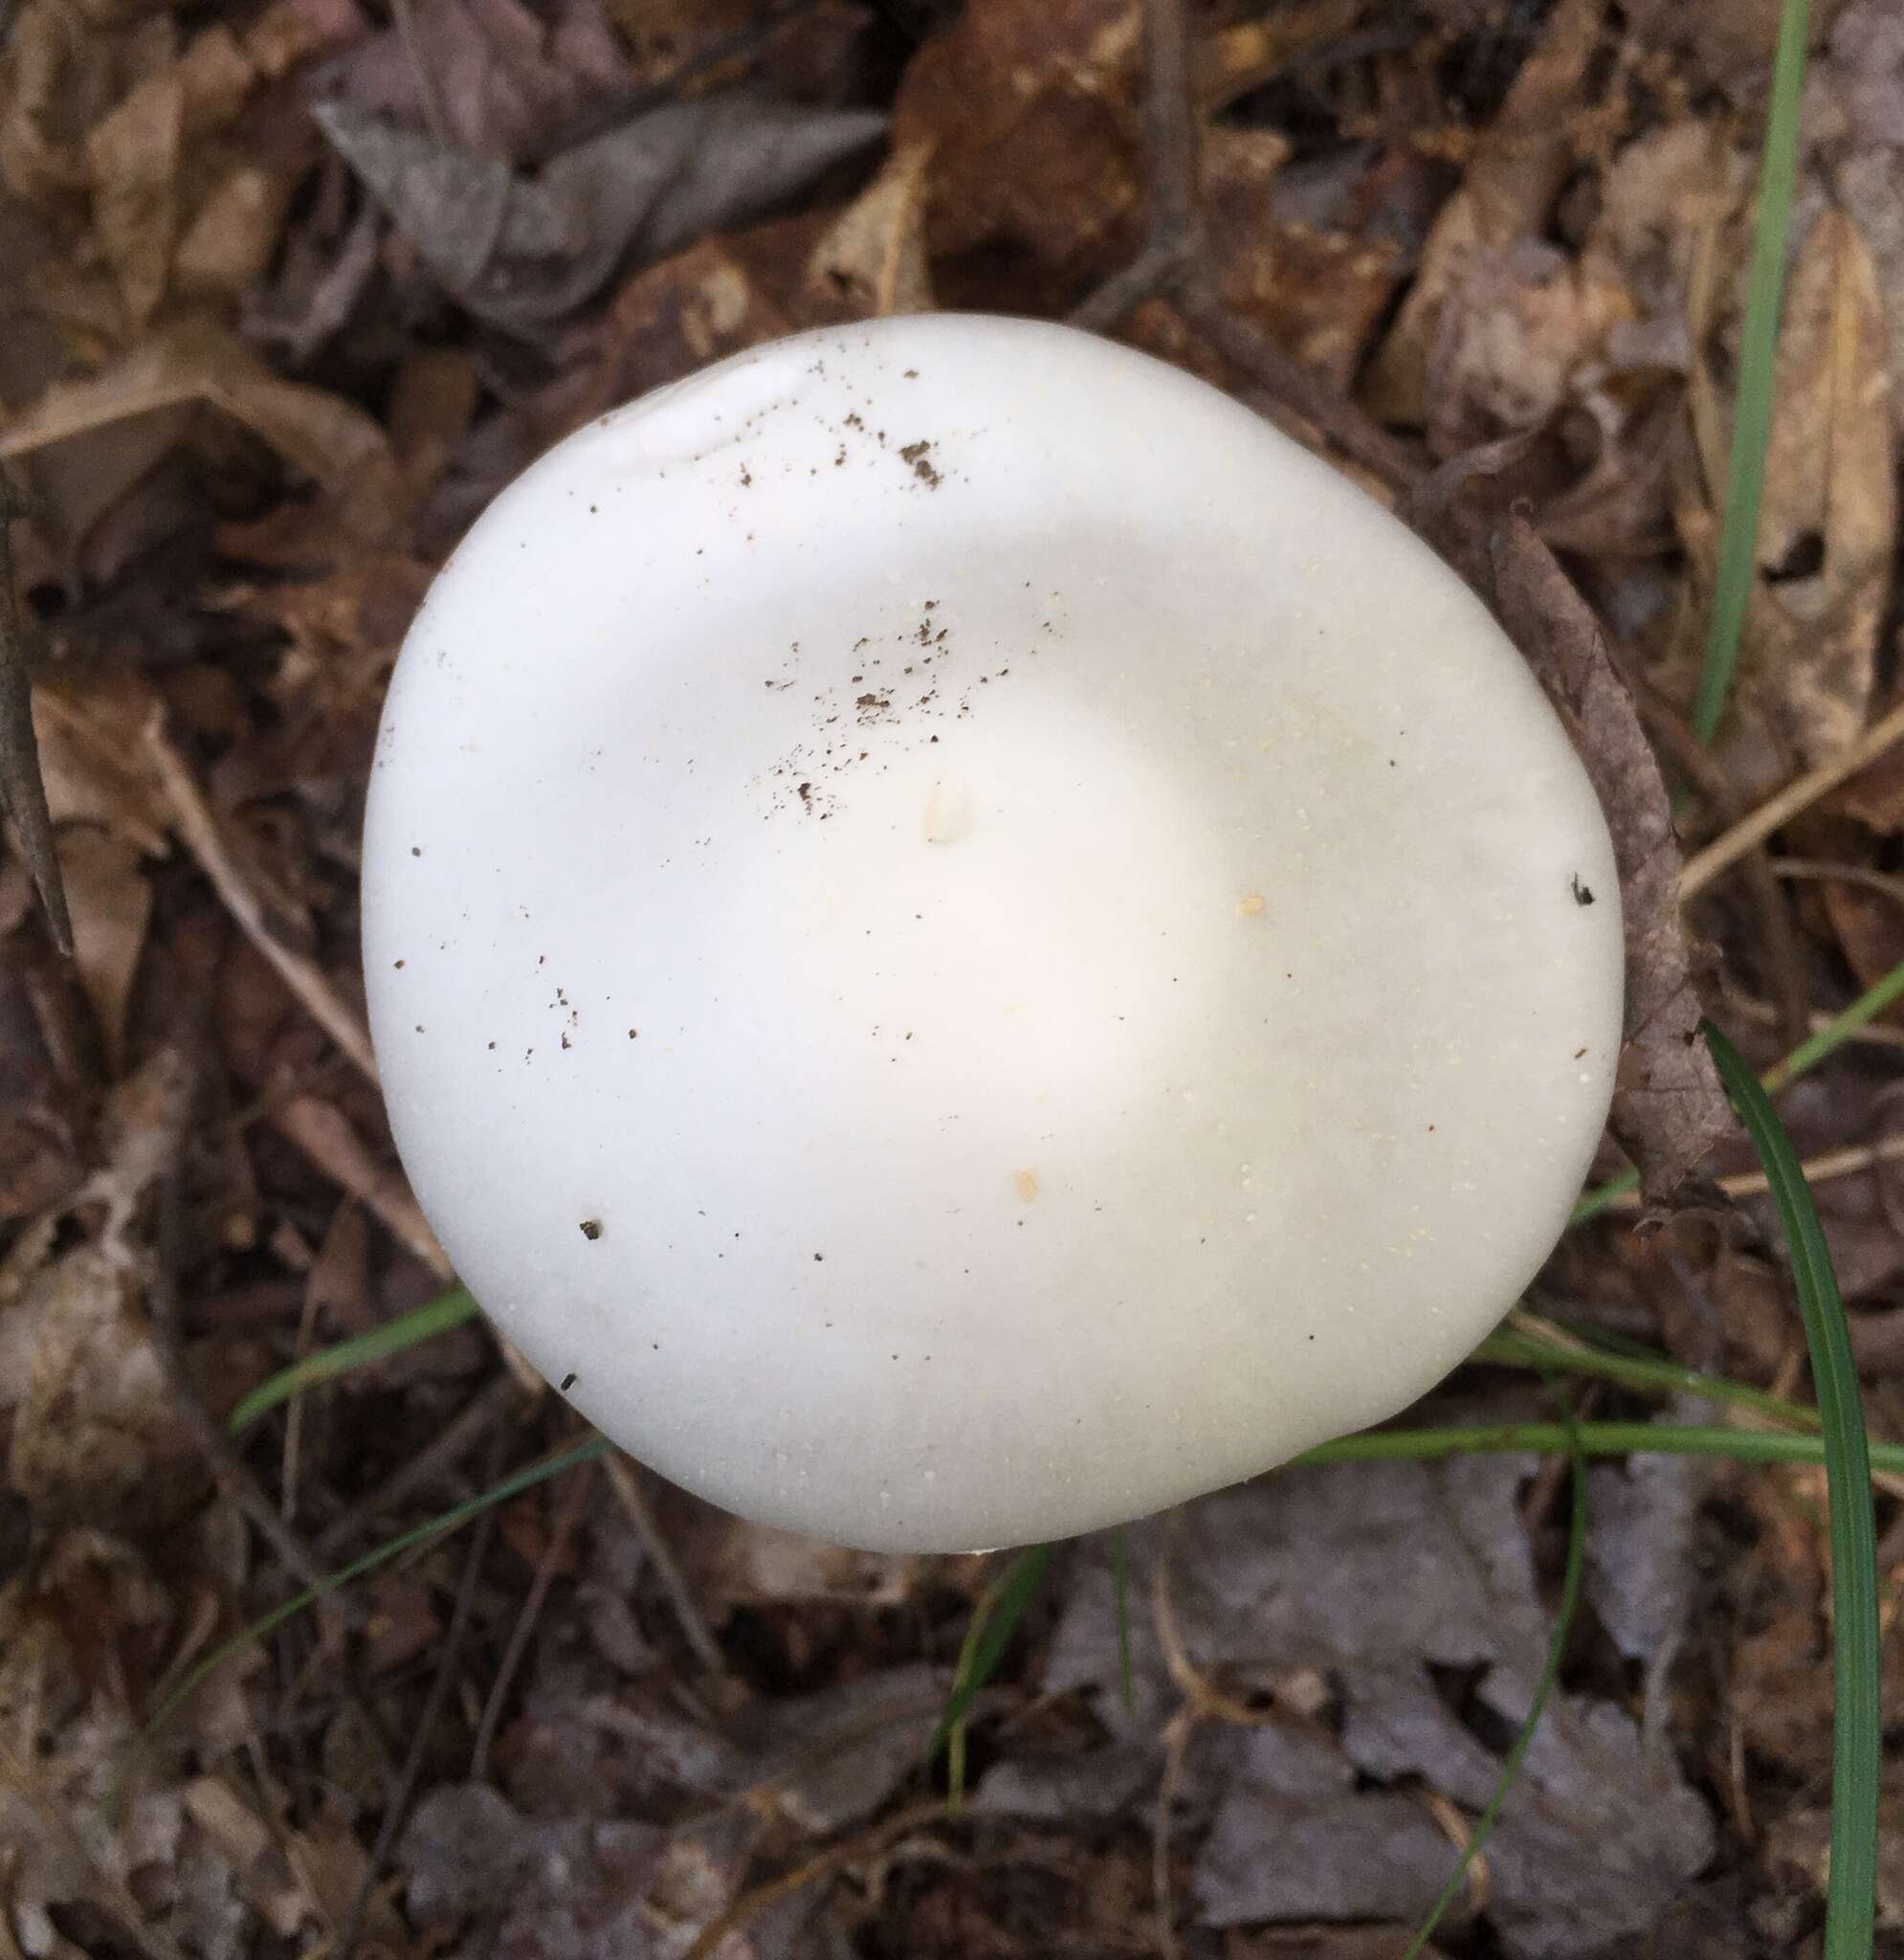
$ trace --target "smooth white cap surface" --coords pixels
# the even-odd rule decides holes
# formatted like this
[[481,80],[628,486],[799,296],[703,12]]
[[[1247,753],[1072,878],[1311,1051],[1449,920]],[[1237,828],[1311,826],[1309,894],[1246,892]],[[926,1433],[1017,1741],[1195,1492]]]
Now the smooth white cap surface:
[[1363,494],[1217,390],[1117,345],[1047,324],[929,315],[801,336],[728,361],[579,432],[496,501],[437,580],[406,642],[384,715],[365,840],[365,944],[372,1023],[396,1139],[423,1207],[487,1312],[606,1434],[685,1486],[749,1517],[868,1548],[963,1548],[1045,1539],[1147,1513],[1396,1413],[1457,1362],[1508,1307],[1561,1233],[1602,1129],[1620,1036],[1623,939],[1609,838],[1582,768],[1520,657],[1457,577]]

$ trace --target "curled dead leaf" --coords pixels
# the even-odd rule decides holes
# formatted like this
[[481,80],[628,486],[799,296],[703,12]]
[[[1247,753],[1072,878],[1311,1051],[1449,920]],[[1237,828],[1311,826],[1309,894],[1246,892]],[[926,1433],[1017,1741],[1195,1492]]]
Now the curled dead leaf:
[[880,173],[829,231],[808,261],[808,280],[852,303],[857,312],[870,318],[931,310],[934,301],[924,237],[924,195],[933,145],[921,141],[896,151]]
[[626,259],[656,260],[699,235],[743,222],[812,182],[823,170],[878,139],[886,118],[873,111],[808,111],[730,97],[667,103],[561,154],[533,176],[519,173],[500,158],[457,147],[333,100],[314,111],[324,131],[452,295],[472,311],[498,325],[523,332],[568,313],[601,288]]
[[207,322],[184,320],[164,327],[87,379],[55,384],[0,433],[0,457],[26,457],[53,444],[183,404],[198,403],[217,409],[243,424],[325,494],[349,532],[362,540],[387,543],[403,522],[398,472],[386,434],[366,412],[335,394],[277,378],[237,337]]
[[1608,822],[1620,875],[1627,953],[1626,1022],[1611,1121],[1615,1135],[1640,1170],[1645,1195],[1654,1203],[1667,1202],[1733,1123],[1730,1107],[1698,1031],[1701,1013],[1679,902],[1680,856],[1665,785],[1629,695],[1612,665],[1599,623],[1531,523],[1512,514],[1494,530],[1489,552],[1494,607],[1554,702],[1588,770]]

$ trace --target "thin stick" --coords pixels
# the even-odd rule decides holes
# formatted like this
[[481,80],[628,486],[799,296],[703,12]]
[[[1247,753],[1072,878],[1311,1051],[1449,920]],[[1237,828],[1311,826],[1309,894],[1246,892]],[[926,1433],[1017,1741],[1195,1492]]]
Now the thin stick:
[[703,1668],[712,1675],[725,1675],[728,1665],[653,1514],[631,1464],[618,1453],[611,1452],[602,1460],[611,1486],[640,1537],[685,1639]]
[[1771,860],[1773,873],[1783,880],[1847,883],[1870,890],[1895,902],[1904,903],[1904,878],[1864,866],[1785,857]]
[[[1808,1184],[1859,1174],[1885,1165],[1904,1161],[1904,1136],[1887,1138],[1875,1144],[1846,1147],[1804,1160],[1801,1167]],[[1763,1172],[1754,1171],[1724,1176],[1716,1181],[1719,1189],[1733,1197],[1762,1195],[1771,1188]],[[1637,1191],[1627,1191],[1607,1200],[1602,1210],[1625,1212],[1641,1211],[1643,1202]]]
[[283,944],[273,930],[262,903],[224,839],[217,821],[188,763],[164,731],[162,713],[155,712],[142,731],[142,743],[166,792],[180,837],[211,882],[228,911],[315,1020],[373,1085],[379,1080],[367,1030],[340,997],[316,962]]
[[1904,738],[1904,702],[1898,703],[1837,756],[1802,775],[1686,861],[1679,888],[1682,900],[1690,900],[1785,824]]
[[1251,374],[1265,396],[1311,426],[1399,497],[1417,489],[1425,474],[1402,444],[1376,424],[1353,401],[1323,384],[1314,372],[1287,353],[1261,328],[1230,312],[1200,278],[1186,278],[1178,302],[1193,323],[1226,358]]
[[1093,331],[1107,332],[1149,298],[1167,289],[1201,254],[1202,236],[1198,203],[1200,118],[1193,92],[1185,0],[1145,0],[1145,116],[1149,212],[1146,239],[1136,259],[1105,282],[1071,312],[1070,323]]
[[914,1805],[852,1838],[823,1853],[795,1869],[742,1895],[704,1927],[681,1960],[710,1960],[729,1935],[769,1906],[804,1889],[808,1884],[883,1848],[887,1844],[922,1825],[947,1820],[952,1807],[943,1799]]

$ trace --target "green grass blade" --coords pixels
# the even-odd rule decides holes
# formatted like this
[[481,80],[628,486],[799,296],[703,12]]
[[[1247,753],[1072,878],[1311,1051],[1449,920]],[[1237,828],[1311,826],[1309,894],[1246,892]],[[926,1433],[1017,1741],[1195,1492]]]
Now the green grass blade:
[[365,1334],[315,1351],[268,1377],[241,1399],[228,1419],[228,1429],[234,1437],[264,1414],[311,1388],[421,1344],[475,1317],[479,1309],[469,1292],[457,1288]]
[[1723,523],[1705,656],[1692,719],[1694,731],[1703,743],[1713,739],[1730,690],[1756,571],[1756,546],[1772,420],[1774,381],[1809,22],[1809,0],[1784,0],[1774,63],[1742,333]]
[[1815,1431],[1821,1422],[1817,1411],[1742,1383],[1689,1368],[1665,1356],[1610,1352],[1603,1349],[1550,1345],[1511,1328],[1501,1328],[1481,1343],[1471,1359],[1535,1370],[1582,1374],[1631,1388],[1672,1393],[1684,1392],[1752,1411],[1782,1425]]
[[975,1697],[996,1670],[1052,1563],[1055,1548],[1040,1544],[1018,1551],[1001,1577],[983,1594],[966,1634],[952,1691],[928,1742],[927,1760],[932,1761],[961,1725]]
[[1761,1159],[1788,1247],[1823,1424],[1832,1559],[1835,1711],[1831,1840],[1827,1894],[1826,1960],[1869,1960],[1873,1926],[1880,1741],[1877,1575],[1869,1451],[1857,1377],[1840,1294],[1819,1219],[1793,1148],[1763,1089],[1735,1047],[1708,1020],[1702,1029],[1718,1070]]
[[393,1537],[289,1599],[229,1638],[192,1667],[165,1699],[141,1730],[134,1751],[144,1748],[160,1728],[216,1668],[319,1600],[424,1541],[455,1530],[488,1509],[568,1469],[602,1457],[612,1447],[606,1438],[597,1436],[502,1480],[489,1489]]
[[1767,1071],[1760,1080],[1765,1090],[1774,1095],[1817,1065],[1852,1036],[1904,995],[1904,962],[1899,963],[1864,991],[1854,1001]]
[[1119,1526],[1112,1534],[1113,1577],[1117,1623],[1120,1701],[1127,1712],[1135,1712],[1135,1704],[1129,1600],[1128,1552],[1125,1528]]
[[1471,1865],[1491,1834],[1518,1773],[1558,1678],[1580,1597],[1587,1526],[1587,1474],[1585,1454],[1579,1441],[1578,1426],[1569,1415],[1565,1422],[1572,1466],[1569,1537],[1561,1598],[1545,1661],[1525,1719],[1503,1762],[1501,1774],[1452,1872],[1401,1960],[1416,1960],[1464,1884]]
[[[1823,1465],[1827,1461],[1826,1437],[1818,1435],[1633,1421],[1580,1422],[1580,1445],[1590,1458],[1653,1454],[1707,1458],[1750,1463]],[[1427,1460],[1460,1454],[1561,1453],[1570,1445],[1565,1426],[1553,1422],[1526,1421],[1374,1431],[1331,1440],[1291,1460],[1298,1464],[1315,1465],[1362,1461]],[[1871,1468],[1892,1475],[1904,1475],[1904,1444],[1870,1444]]]
[[[1760,1079],[1768,1092],[1775,1095],[1820,1064],[1879,1013],[1904,996],[1904,963],[1900,963],[1861,993],[1849,1006],[1773,1066]],[[1570,1226],[1580,1226],[1602,1214],[1639,1185],[1638,1172],[1630,1169],[1581,1197],[1569,1219]]]

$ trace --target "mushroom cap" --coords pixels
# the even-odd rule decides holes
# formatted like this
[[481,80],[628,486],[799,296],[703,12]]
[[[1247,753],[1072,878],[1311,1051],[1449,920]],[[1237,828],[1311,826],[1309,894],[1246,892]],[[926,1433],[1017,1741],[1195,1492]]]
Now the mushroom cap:
[[692,1491],[753,1519],[869,1548],[955,1549],[1052,1538],[1155,1511],[1396,1413],[1455,1365],[1513,1302],[1561,1232],[1603,1127],[1621,1033],[1623,933],[1609,836],[1582,766],[1522,659],[1461,580],[1366,495],[1216,390],[1136,351],[1062,327],[985,317],[917,316],[796,336],[721,363],[574,434],[497,499],[437,578],[403,647],[380,730],[364,845],[364,933],[371,1020],[396,1141],[424,1210],[484,1309],[607,1436]]

